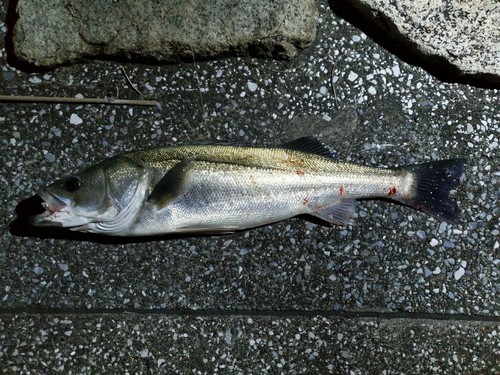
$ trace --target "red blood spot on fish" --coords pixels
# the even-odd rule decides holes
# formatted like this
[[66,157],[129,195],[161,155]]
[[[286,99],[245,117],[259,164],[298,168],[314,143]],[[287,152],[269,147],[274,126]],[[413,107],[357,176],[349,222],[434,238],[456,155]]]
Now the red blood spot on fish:
[[345,190],[344,186],[341,185],[339,189],[339,195],[341,196],[345,195]]
[[397,192],[397,190],[395,186],[393,186],[389,188],[388,196],[392,196],[396,194]]
[[306,197],[304,197],[302,201],[302,203],[304,206],[308,205],[309,201],[310,200]]
[[300,176],[304,176],[304,171],[300,170],[296,170],[296,174]]

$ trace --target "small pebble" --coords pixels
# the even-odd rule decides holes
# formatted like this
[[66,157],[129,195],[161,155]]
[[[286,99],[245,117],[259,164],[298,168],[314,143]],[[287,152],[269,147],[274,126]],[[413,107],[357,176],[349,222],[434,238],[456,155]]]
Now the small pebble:
[[68,271],[69,267],[68,264],[63,263],[59,263],[58,265],[61,270],[65,272]]
[[[421,239],[425,240],[427,237],[426,232],[422,230],[418,230],[416,233],[417,237],[419,237]],[[432,245],[432,241],[431,240],[431,245],[433,246],[435,245]]]
[[454,276],[455,280],[459,280],[465,273],[465,269],[462,267],[461,267],[455,272]]
[[45,157],[48,161],[52,163],[53,162],[54,162],[56,158],[54,154],[50,153],[46,153],[45,156]]
[[257,86],[258,85],[253,82],[248,82],[247,87],[248,85],[248,89],[252,92],[256,91],[257,87]]
[[70,117],[70,123],[74,125],[78,125],[82,123],[83,123],[83,121],[78,115],[73,113]]
[[29,80],[32,84],[33,83],[37,84],[42,82],[43,81],[39,78],[35,76],[31,77],[30,76]]
[[351,71],[348,76],[348,80],[351,81],[353,81],[357,79],[358,78],[358,74],[354,73],[356,72]]
[[16,76],[16,75],[15,71],[3,71],[2,74],[4,80],[9,81],[13,80]]

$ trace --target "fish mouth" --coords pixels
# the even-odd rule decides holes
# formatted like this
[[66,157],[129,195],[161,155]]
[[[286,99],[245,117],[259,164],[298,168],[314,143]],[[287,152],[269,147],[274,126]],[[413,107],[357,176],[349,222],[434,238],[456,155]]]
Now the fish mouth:
[[76,210],[72,199],[43,189],[36,194],[44,201],[41,204],[45,211],[40,214],[32,216],[29,220],[30,224],[39,227],[64,227],[74,231],[88,231],[92,225],[92,218],[79,214],[77,208]]
[[45,211],[40,214],[32,216],[30,219],[30,224],[37,226],[69,226],[65,224],[73,215],[71,212],[71,200],[56,194],[43,191],[41,191],[36,194],[44,201],[41,204]]

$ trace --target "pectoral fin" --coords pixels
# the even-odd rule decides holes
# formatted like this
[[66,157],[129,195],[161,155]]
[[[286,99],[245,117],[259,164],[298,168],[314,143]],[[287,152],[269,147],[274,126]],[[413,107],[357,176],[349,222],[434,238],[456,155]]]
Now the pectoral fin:
[[349,200],[345,200],[339,203],[310,214],[321,219],[334,224],[339,225],[350,225],[354,224],[356,201],[351,199]]
[[189,171],[192,167],[193,161],[192,159],[184,159],[172,167],[158,182],[147,199],[148,202],[154,204],[159,211],[165,207],[174,199],[184,191]]

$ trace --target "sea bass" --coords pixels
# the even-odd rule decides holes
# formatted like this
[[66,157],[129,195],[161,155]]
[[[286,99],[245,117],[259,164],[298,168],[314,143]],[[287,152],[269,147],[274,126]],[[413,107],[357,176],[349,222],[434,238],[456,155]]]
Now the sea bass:
[[354,224],[356,199],[383,199],[395,201],[424,212],[440,220],[456,223],[459,217],[458,204],[448,195],[458,184],[464,169],[465,159],[445,160],[393,168],[379,168],[336,161],[330,148],[314,138],[306,137],[275,147],[249,147],[226,144],[191,144],[129,152],[103,161],[96,165],[52,184],[38,192],[46,211],[31,218],[32,225],[67,227],[72,230],[119,236],[142,236],[172,233],[224,233],[260,226],[303,214],[309,214],[331,223],[341,225]]

